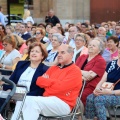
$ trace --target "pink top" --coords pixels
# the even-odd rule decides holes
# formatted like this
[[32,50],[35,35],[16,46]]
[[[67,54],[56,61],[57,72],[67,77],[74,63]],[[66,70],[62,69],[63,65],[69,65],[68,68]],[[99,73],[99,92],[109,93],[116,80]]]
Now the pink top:
[[27,47],[26,43],[22,43],[24,44],[20,47],[19,51],[21,55],[22,53],[23,55],[24,49],[27,49]]
[[118,50],[117,50],[113,53],[111,53],[111,56],[112,60],[116,57],[118,57]]

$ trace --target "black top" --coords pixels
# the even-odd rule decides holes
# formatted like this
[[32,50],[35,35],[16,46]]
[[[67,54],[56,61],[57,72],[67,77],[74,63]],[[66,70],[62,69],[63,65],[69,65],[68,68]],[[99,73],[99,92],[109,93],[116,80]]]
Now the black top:
[[27,34],[24,34],[20,37],[23,38],[24,40],[28,40],[30,37],[31,39],[31,37],[30,33],[25,33]]
[[[107,76],[107,82],[116,83],[120,78],[120,68],[117,64],[117,60],[114,60],[112,61],[108,64],[106,68],[106,72],[108,73]],[[115,86],[114,90],[116,90],[120,89],[120,82]]]
[[60,23],[60,21],[58,17],[56,16],[51,17],[53,18],[46,16],[45,21],[46,25],[48,23],[52,23],[54,27],[56,24],[56,23]]

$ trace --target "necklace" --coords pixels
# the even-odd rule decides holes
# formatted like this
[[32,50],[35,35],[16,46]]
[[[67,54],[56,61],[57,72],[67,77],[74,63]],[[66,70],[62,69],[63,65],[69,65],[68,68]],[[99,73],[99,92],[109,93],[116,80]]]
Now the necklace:
[[119,70],[120,67],[118,66],[117,70]]

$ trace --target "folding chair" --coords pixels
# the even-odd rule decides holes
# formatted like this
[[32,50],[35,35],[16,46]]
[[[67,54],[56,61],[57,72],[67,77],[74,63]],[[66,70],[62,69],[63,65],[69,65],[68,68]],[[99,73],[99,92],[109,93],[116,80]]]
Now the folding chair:
[[116,105],[116,106],[108,108],[108,112],[109,114],[110,120],[112,120],[112,117],[114,117],[114,120],[118,120],[117,119],[118,116],[120,120],[120,105]]
[[[23,120],[23,115],[22,110],[25,100],[27,93],[28,92],[26,87],[25,86],[15,85],[16,89],[16,90],[13,96],[12,96],[11,100],[18,101],[22,101],[22,104],[21,104],[19,112],[17,116],[17,120],[19,120],[20,117],[22,120]],[[12,70],[4,69],[1,68],[0,71],[1,76],[0,74],[1,79],[3,76],[5,79],[9,79],[9,78],[13,71]],[[7,119],[9,115],[7,114],[12,111],[8,108],[10,108],[10,100],[9,103],[6,105],[5,116]],[[20,93],[16,93],[17,90],[18,92],[18,88],[19,89],[22,89],[22,92],[24,88],[24,92],[22,93],[21,94],[21,90],[20,91]],[[10,81],[12,82],[11,79]]]
[[80,115],[82,120],[83,120],[83,116],[82,109],[80,105],[80,99],[82,95],[86,82],[84,80],[83,84],[80,94],[81,95],[77,98],[76,105],[73,109],[71,113],[67,115],[59,116],[45,116],[40,114],[40,115],[38,120],[43,120],[44,117],[45,120],[49,119],[47,120],[52,119],[63,120],[63,118],[71,117],[68,119],[70,120],[74,120],[76,116],[79,116]]
[[11,92],[7,92],[7,91],[0,90],[0,98],[4,98],[5,99],[4,102],[0,108],[0,113],[3,114],[4,118],[6,119],[7,114],[6,109],[8,103],[14,94],[16,90],[16,85],[10,80],[0,76],[0,80],[1,80],[6,83],[3,84],[8,84],[12,86],[12,88]]

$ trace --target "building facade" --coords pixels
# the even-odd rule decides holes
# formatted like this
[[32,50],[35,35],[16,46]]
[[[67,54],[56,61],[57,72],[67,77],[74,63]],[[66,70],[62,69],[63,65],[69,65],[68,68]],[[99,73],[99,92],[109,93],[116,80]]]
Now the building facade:
[[35,18],[35,21],[40,22],[44,22],[45,18],[45,17],[47,14],[49,10],[49,9],[53,9],[55,11],[55,15],[58,16],[62,24],[64,24],[66,22],[75,23],[79,21],[84,22],[84,20],[89,20],[90,18],[90,0],[33,0],[33,18]]
[[[34,19],[35,22],[40,23],[44,23],[45,19],[45,17],[50,9],[52,9],[55,11],[55,15],[59,18],[62,24],[64,24],[67,22],[74,23],[79,22],[83,22],[86,20],[90,20],[92,24],[93,23],[99,23],[103,21],[119,21],[120,19],[120,12],[119,8],[120,0],[15,0],[16,1],[24,1],[24,9],[28,9],[27,8],[31,10],[31,14]],[[5,15],[7,12],[7,0],[0,0],[0,5],[3,6]],[[10,0],[13,1],[15,1],[14,0]]]
[[[29,7],[30,11],[31,9],[31,14],[35,21],[35,22],[40,23],[44,23],[45,19],[45,17],[47,14],[49,10],[49,9],[53,9],[55,11],[55,15],[58,16],[62,24],[66,23],[64,22],[69,22],[74,23],[78,21],[84,22],[84,20],[89,20],[90,18],[90,0],[31,0],[27,0],[26,4],[24,6],[25,9]],[[3,5],[4,11],[5,9],[4,14],[7,14],[7,0],[0,0],[1,5],[2,7]],[[30,1],[30,5],[29,3]]]

